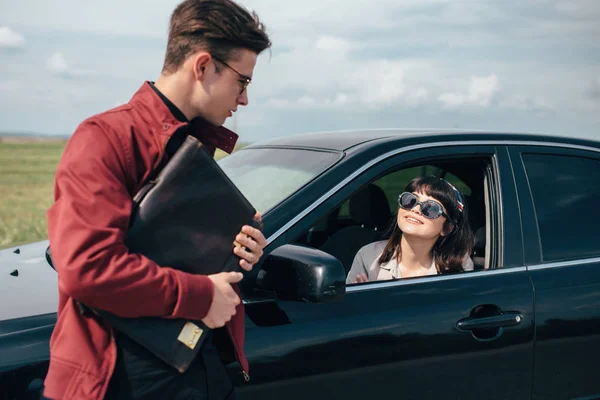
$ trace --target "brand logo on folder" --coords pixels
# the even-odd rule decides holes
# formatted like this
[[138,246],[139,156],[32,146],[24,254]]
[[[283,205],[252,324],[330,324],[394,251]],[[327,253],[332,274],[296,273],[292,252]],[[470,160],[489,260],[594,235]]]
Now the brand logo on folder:
[[203,333],[203,329],[199,327],[191,322],[186,322],[177,339],[189,348],[193,350]]

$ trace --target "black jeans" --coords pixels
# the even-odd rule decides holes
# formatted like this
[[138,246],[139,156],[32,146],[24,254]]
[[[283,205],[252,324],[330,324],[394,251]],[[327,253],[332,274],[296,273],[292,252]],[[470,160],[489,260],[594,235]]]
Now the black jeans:
[[210,337],[206,338],[201,351],[186,372],[182,374],[153,355],[126,336],[116,333],[117,355],[117,363],[106,394],[105,400],[162,399],[185,400],[233,400],[235,397],[233,384],[229,378]]
[[[117,359],[115,369],[110,381],[105,400],[150,400],[154,399],[185,400],[235,400],[234,387],[219,357],[210,337],[205,340],[201,351],[185,373],[180,373],[124,335],[115,332],[115,338],[117,346]],[[41,400],[50,400],[41,395]],[[212,331],[207,334],[212,335]]]

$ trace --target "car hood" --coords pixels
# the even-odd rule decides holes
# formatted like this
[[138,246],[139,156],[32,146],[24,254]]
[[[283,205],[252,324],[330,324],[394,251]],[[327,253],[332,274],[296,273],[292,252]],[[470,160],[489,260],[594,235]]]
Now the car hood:
[[58,302],[58,292],[57,275],[47,262],[45,256],[45,251],[48,245],[48,240],[0,250],[0,300],[2,305],[0,309],[0,321],[10,319],[53,313],[57,312]]

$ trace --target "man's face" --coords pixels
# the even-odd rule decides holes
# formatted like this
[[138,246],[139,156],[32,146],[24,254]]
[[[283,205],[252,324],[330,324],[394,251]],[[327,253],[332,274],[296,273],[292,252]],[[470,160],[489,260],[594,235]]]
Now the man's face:
[[244,106],[248,104],[248,80],[252,78],[253,72],[257,59],[257,54],[244,48],[235,53],[239,56],[228,60],[213,59],[205,67],[203,79],[198,83],[198,87],[195,91],[196,105],[201,117],[213,124],[219,126],[223,124],[227,118],[232,116],[239,106]]

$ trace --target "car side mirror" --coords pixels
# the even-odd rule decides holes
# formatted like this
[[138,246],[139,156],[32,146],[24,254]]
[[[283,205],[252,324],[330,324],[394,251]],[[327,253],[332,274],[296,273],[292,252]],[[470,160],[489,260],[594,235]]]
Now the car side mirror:
[[265,260],[257,276],[256,282],[258,289],[274,292],[279,300],[300,301],[314,303],[323,303],[343,299],[345,292],[345,269],[339,260],[327,253],[313,248],[288,244],[275,249]]

